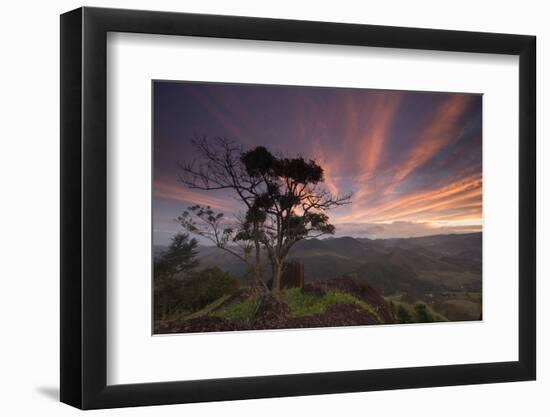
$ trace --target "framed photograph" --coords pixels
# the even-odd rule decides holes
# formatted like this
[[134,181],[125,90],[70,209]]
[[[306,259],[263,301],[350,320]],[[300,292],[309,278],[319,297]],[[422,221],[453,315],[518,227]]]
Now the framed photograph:
[[81,8],[61,15],[61,402],[87,409],[533,380],[536,376],[536,340],[535,37],[530,36],[255,18],[93,8]]

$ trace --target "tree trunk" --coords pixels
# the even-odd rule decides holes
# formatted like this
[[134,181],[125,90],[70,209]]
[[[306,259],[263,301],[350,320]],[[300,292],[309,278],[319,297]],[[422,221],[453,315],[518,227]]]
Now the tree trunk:
[[257,285],[267,291],[269,290],[262,276],[261,265],[261,245],[259,239],[258,225],[256,222],[254,225],[254,238],[255,254],[254,277],[256,285]]
[[281,288],[281,279],[283,271],[283,262],[278,260],[273,261],[272,269],[273,273],[272,282],[272,292],[279,292]]
[[257,239],[256,238],[254,242],[255,246],[255,277],[256,283],[260,283],[261,280],[262,282],[261,271],[261,253],[260,255],[261,248],[259,243]]

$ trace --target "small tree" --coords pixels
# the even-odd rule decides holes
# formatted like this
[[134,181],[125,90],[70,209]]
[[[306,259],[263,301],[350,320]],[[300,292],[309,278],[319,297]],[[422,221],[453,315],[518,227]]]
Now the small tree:
[[[246,213],[237,228],[222,228],[223,214],[214,212],[210,207],[193,206],[178,219],[187,230],[210,239],[219,247],[248,262],[248,258],[233,250],[229,244],[244,243],[244,255],[253,248],[255,252],[253,267],[257,280],[263,282],[261,278],[261,248],[264,247],[272,267],[272,291],[279,291],[286,258],[292,246],[300,240],[313,238],[334,233],[335,228],[329,221],[326,211],[351,202],[351,195],[335,196],[320,186],[325,176],[322,168],[315,160],[306,160],[302,157],[290,158],[276,157],[264,147],[257,147],[246,152],[232,142],[222,138],[216,138],[213,143],[204,138],[193,142],[201,157],[189,163],[180,165],[182,172],[180,179],[187,187],[203,190],[233,190],[245,207]],[[202,222],[200,228],[193,217]]]
[[239,230],[244,222],[240,222],[241,226],[237,224],[231,224],[226,221],[223,213],[214,211],[210,206],[193,205],[189,207],[176,220],[188,231],[203,237],[211,242],[217,247],[234,256],[246,264],[253,271],[256,282],[261,286],[265,287],[265,283],[261,278],[259,251],[256,252],[256,258],[252,260],[250,255],[253,248],[252,237],[243,235],[244,232]]
[[198,260],[196,259],[197,251],[196,249],[198,244],[196,239],[189,239],[189,235],[181,232],[175,235],[171,238],[171,242],[166,252],[162,253],[155,261],[154,264],[155,276],[168,275],[175,275],[182,272],[190,270],[198,265]]
[[177,309],[181,303],[182,279],[181,275],[189,271],[198,265],[196,257],[197,253],[196,249],[197,245],[196,239],[189,239],[189,234],[178,233],[172,237],[171,242],[167,250],[154,260],[154,305],[155,317],[158,319],[165,319]]
[[[228,190],[233,191],[249,213],[252,213],[255,196],[254,190],[259,183],[258,179],[251,178],[245,170],[241,160],[243,149],[233,142],[225,138],[217,137],[212,140],[205,138],[195,138],[192,142],[199,156],[193,160],[178,164],[180,168],[179,180],[186,186],[192,189],[212,191]],[[261,262],[261,245],[260,241],[261,217],[257,217],[247,214],[246,219],[239,221],[237,227],[223,226],[223,221],[227,222],[222,213],[216,213],[208,206],[192,206],[177,219],[189,231],[207,238],[217,246],[243,261],[253,270],[256,282],[260,285],[266,287],[262,277]],[[241,244],[241,253],[234,250],[229,246],[237,242]],[[250,259],[249,254],[254,249],[254,258]]]

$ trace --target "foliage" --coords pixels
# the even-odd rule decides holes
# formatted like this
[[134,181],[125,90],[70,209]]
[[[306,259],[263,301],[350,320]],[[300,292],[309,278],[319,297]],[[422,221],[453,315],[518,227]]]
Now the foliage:
[[329,306],[335,304],[353,304],[367,311],[379,321],[383,322],[372,306],[364,301],[359,299],[348,293],[332,290],[327,291],[324,295],[305,293],[297,288],[283,290],[281,294],[283,301],[289,305],[290,309],[290,315],[293,317],[308,316],[322,314],[326,311]]
[[241,160],[247,173],[257,186],[252,191],[252,206],[248,213],[249,217],[262,220],[263,233],[261,239],[268,249],[275,239],[278,245],[282,245],[280,250],[284,250],[295,242],[304,238],[334,233],[334,226],[329,223],[325,211],[336,206],[349,203],[349,196],[337,197],[317,185],[324,180],[322,167],[315,160],[306,160],[302,157],[290,158],[280,158],[273,155],[264,147],[259,146],[241,154]]
[[217,267],[214,267],[190,273],[185,280],[182,288],[180,297],[182,309],[192,312],[194,312],[202,308],[223,296],[227,294],[234,294],[239,288],[239,280],[227,272],[223,272]]
[[397,309],[397,313],[396,317],[398,322],[403,324],[410,323],[412,322],[412,318],[407,308],[406,308],[401,304],[400,304]]
[[[233,254],[251,266],[258,282],[264,282],[261,278],[261,246],[265,248],[272,267],[272,289],[279,292],[285,261],[290,249],[297,241],[334,233],[335,228],[329,221],[327,210],[349,203],[351,195],[334,196],[319,185],[324,181],[324,169],[314,160],[307,160],[300,156],[292,158],[275,156],[266,148],[261,146],[245,151],[227,139],[217,138],[212,142],[205,138],[193,142],[202,158],[189,163],[180,165],[182,172],[180,179],[189,188],[204,190],[232,190],[244,205],[245,215],[238,222],[238,227],[222,227],[223,214],[214,212],[210,207],[193,206],[178,219],[187,230],[208,238],[219,247]],[[230,247],[230,243],[244,243],[243,256]],[[256,255],[252,263],[246,255],[253,250]],[[193,216],[201,222],[202,228],[193,220]]]
[[417,302],[414,306],[414,309],[416,317],[417,322],[422,323],[428,323],[433,322],[435,321],[434,317],[431,313],[427,308],[426,304],[421,302]]
[[446,317],[436,312],[429,306],[423,302],[417,302],[413,305],[398,301],[393,301],[397,306],[396,318],[398,322],[403,324],[414,323],[426,323],[447,321]]
[[173,237],[170,245],[167,250],[154,260],[154,314],[156,319],[164,319],[168,316],[173,314],[181,308],[181,300],[183,293],[183,284],[182,275],[183,275],[198,265],[196,258],[197,241],[189,238],[188,234],[178,233]]
[[334,233],[335,228],[330,222],[326,210],[349,203],[350,196],[336,197],[318,185],[324,180],[322,167],[315,160],[306,160],[301,156],[293,158],[277,157],[264,147],[260,146],[242,153],[241,161],[247,174],[255,185],[254,189],[248,190],[252,195],[252,205],[248,208],[246,219],[253,219],[253,223],[245,221],[242,228],[247,237],[252,226],[260,228],[256,235],[258,239],[265,247],[272,266],[272,290],[279,291],[285,260],[291,247],[300,240]]
[[[188,271],[184,274],[174,275],[163,274],[155,277],[154,310],[155,320],[190,318],[197,310],[205,309],[209,304],[217,301],[223,297],[235,293],[239,288],[240,284],[239,279],[226,272],[222,272],[217,266],[199,271]],[[217,306],[213,305],[212,310]]]
[[[244,205],[247,211],[252,208],[254,196],[251,191],[258,185],[252,181],[244,169],[241,159],[242,149],[233,142],[224,138],[217,137],[210,141],[205,138],[199,138],[192,141],[200,157],[180,164],[181,171],[179,179],[184,185],[192,189],[211,191],[228,190],[233,191],[235,195]],[[200,235],[210,240],[219,248],[231,254],[248,265],[253,272],[257,284],[265,287],[261,269],[261,248],[259,238],[259,220],[254,220],[249,216],[245,219],[238,219],[229,226],[222,213],[215,213],[210,207],[193,206],[177,220],[189,231]],[[252,260],[249,256],[253,249],[255,255]],[[231,246],[238,244],[237,251]],[[195,223],[193,217],[200,221]],[[252,227],[247,226],[252,223]]]
[[171,242],[166,252],[162,253],[154,262],[154,271],[155,277],[166,276],[172,276],[176,274],[190,270],[198,265],[198,262],[196,258],[197,252],[196,248],[198,244],[195,238],[189,240],[189,235],[184,233],[178,233],[172,237]]
[[162,275],[154,277],[154,316],[156,320],[165,320],[177,313],[182,311],[181,300],[183,293],[182,289],[183,285],[181,278],[171,275]]

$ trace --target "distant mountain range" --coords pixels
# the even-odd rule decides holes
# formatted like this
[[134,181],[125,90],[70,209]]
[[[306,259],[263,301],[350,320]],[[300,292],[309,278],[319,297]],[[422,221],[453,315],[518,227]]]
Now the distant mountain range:
[[[384,295],[404,294],[411,299],[424,298],[432,293],[459,292],[481,293],[482,257],[482,233],[438,235],[425,237],[380,239],[374,239],[346,237],[304,240],[297,243],[291,250],[289,258],[304,262],[305,282],[321,281],[347,274],[351,274],[375,287]],[[198,256],[201,267],[217,266],[242,278],[246,270],[245,265],[236,258],[220,249],[208,246],[200,246]],[[155,253],[160,253],[164,248],[156,246]]]

